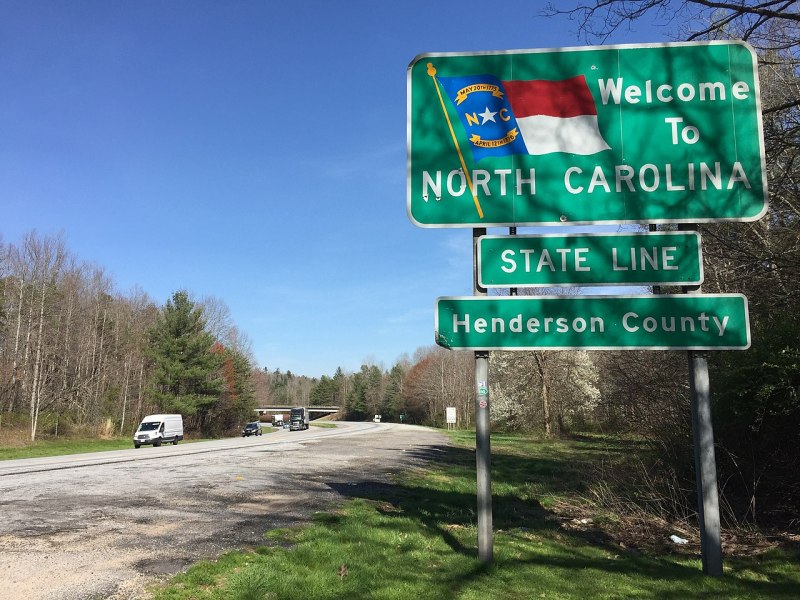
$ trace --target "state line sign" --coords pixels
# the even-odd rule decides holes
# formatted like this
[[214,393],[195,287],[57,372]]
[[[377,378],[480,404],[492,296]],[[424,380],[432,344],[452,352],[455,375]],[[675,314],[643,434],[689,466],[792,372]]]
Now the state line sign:
[[637,295],[561,297],[555,296],[479,297],[471,296],[438,298],[436,304],[436,344],[451,349],[492,350],[528,350],[536,348],[557,349],[744,350],[750,347],[750,335],[747,298],[740,294],[689,294],[685,295]]
[[481,287],[491,288],[558,286],[639,285],[701,285],[704,280],[699,232],[664,232],[640,233],[551,234],[523,236],[482,236],[478,238],[478,282]]
[[421,54],[410,64],[407,77],[407,207],[410,220],[421,227],[483,227],[568,223],[572,224],[755,221],[768,209],[759,87],[754,50],[744,42],[714,41],[665,44],[629,45],[458,54]]

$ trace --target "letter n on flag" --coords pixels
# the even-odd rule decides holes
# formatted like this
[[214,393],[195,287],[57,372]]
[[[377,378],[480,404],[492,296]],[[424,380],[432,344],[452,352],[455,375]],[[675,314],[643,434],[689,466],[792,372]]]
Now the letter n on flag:
[[559,152],[583,155],[594,154],[610,148],[599,131],[596,105],[583,75],[557,81],[539,80],[515,81],[501,81],[492,74],[457,77],[437,77],[454,106],[465,131],[476,162],[486,157],[519,154],[540,155]]

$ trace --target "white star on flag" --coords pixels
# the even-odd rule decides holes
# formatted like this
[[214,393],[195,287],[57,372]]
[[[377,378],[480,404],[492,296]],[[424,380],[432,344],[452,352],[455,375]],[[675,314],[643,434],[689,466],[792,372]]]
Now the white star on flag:
[[487,105],[484,112],[479,114],[483,119],[481,124],[485,124],[489,121],[496,122],[494,117],[498,112],[493,112],[489,110]]

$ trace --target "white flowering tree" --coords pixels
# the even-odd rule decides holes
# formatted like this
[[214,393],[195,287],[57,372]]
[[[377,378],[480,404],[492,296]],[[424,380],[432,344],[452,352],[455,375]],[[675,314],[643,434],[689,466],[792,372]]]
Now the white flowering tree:
[[548,437],[558,434],[571,424],[589,417],[600,401],[600,392],[597,386],[599,377],[598,370],[587,351],[544,351],[538,350],[527,352],[493,352],[490,364],[490,377],[492,393],[491,417],[497,427],[509,430],[526,430],[541,427]]

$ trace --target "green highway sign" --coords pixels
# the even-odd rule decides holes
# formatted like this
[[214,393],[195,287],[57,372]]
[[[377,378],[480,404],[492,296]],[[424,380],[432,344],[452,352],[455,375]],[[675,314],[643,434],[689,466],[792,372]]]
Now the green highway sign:
[[686,295],[556,296],[478,297],[474,296],[438,298],[436,305],[436,343],[446,348],[481,350],[580,349],[720,350],[745,349],[750,346],[750,335],[747,300],[742,294],[690,294]]
[[417,57],[409,66],[407,80],[408,216],[421,227],[472,227],[559,224],[755,221],[767,211],[767,193],[759,87],[754,49],[742,41],[713,41],[455,54],[428,54]]
[[481,236],[478,240],[478,271],[479,285],[486,288],[513,287],[628,285],[700,285],[703,281],[703,273],[699,234],[695,232],[654,232],[622,234],[613,233],[515,236]]

